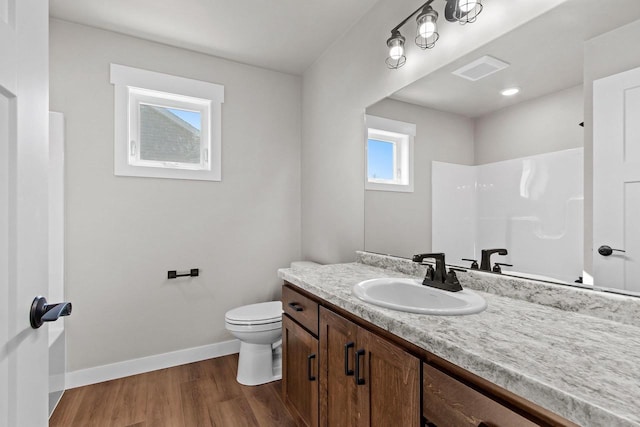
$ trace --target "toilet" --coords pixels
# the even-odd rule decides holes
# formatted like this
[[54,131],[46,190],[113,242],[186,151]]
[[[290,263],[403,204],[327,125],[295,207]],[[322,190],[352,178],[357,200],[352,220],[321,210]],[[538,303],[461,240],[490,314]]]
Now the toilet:
[[282,317],[283,310],[281,301],[275,301],[242,306],[231,310],[225,314],[225,328],[241,342],[237,374],[237,380],[240,384],[252,386],[262,384],[281,379],[282,355],[281,357]]
[[[240,384],[252,386],[263,384],[281,379],[282,375],[282,316],[283,310],[281,301],[273,301],[242,306],[228,311],[225,315],[225,328],[241,342],[237,374],[237,380]],[[291,263],[291,269],[302,269],[316,267],[320,265],[314,262],[306,261],[295,261]]]

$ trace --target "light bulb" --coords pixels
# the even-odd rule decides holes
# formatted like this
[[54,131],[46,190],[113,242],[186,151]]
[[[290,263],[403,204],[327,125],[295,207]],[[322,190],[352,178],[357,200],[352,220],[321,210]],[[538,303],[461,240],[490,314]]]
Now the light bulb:
[[404,49],[402,45],[400,44],[395,44],[390,47],[389,54],[390,58],[396,60],[402,57],[404,53]]
[[458,5],[461,12],[466,13],[467,13],[476,7],[477,3],[477,0],[459,0]]
[[387,41],[387,46],[389,49],[389,56],[386,61],[387,65],[390,69],[397,69],[401,67],[405,64],[406,60],[404,53],[404,44],[406,39],[400,33],[397,29],[394,29],[391,34],[391,37]]
[[419,28],[419,32],[420,36],[424,38],[428,38],[432,36],[435,32],[436,30],[436,26],[434,22],[430,20],[427,20],[421,24]]

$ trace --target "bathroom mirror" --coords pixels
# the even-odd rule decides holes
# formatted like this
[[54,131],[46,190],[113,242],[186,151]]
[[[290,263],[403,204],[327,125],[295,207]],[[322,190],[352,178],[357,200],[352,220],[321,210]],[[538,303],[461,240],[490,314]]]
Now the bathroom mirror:
[[[603,49],[617,49],[597,41],[602,38],[628,37],[629,29],[640,33],[640,3],[627,0],[614,2],[626,13],[604,13],[590,0],[568,2],[396,92],[366,109],[366,115],[414,124],[413,192],[365,190],[365,250],[404,257],[426,252],[445,252],[448,264],[468,268],[472,263],[461,258],[481,260],[480,249],[505,248],[510,252],[507,256],[493,255],[491,261],[514,266],[502,266],[503,273],[541,280],[573,284],[584,279],[585,284],[591,284],[591,183],[590,126],[582,126],[591,110],[592,80],[608,70],[613,74],[633,67],[637,51],[617,51],[612,65],[611,54],[601,58]],[[478,78],[496,67],[495,58],[505,63],[507,67]],[[503,96],[501,90],[518,87],[519,94]],[[428,51],[420,58],[412,60],[428,60]],[[459,69],[467,77],[454,74]]]

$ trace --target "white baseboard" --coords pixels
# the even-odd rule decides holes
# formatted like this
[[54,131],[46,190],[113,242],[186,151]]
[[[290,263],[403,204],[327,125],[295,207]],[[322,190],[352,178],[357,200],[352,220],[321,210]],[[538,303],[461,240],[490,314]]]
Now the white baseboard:
[[238,353],[240,348],[240,341],[236,339],[203,346],[161,354],[85,369],[70,372],[66,373],[66,388],[69,389],[129,376],[152,371],[199,361],[231,354]]

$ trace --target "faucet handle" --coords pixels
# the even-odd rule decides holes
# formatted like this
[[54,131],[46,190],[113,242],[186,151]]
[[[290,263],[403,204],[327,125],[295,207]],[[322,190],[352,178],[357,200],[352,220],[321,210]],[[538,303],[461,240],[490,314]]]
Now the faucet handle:
[[500,263],[495,263],[495,264],[492,270],[495,273],[502,273],[501,266],[506,266],[510,267],[514,266],[512,264]]
[[446,277],[446,283],[457,284],[459,284],[455,271],[452,269],[450,269]]
[[451,291],[460,291],[463,289],[456,275],[455,271],[461,271],[459,270],[449,269],[449,271],[446,276],[445,280],[445,284],[451,285]]
[[425,278],[427,278],[432,281],[434,280],[435,276],[435,271],[432,265],[428,264],[427,263],[427,268]]
[[450,267],[445,280],[448,283],[458,284],[459,282],[457,278],[456,272],[467,272],[467,270],[465,269]]
[[479,269],[478,261],[474,259],[460,259],[463,261],[467,261],[472,262],[472,263],[470,267],[472,269]]

